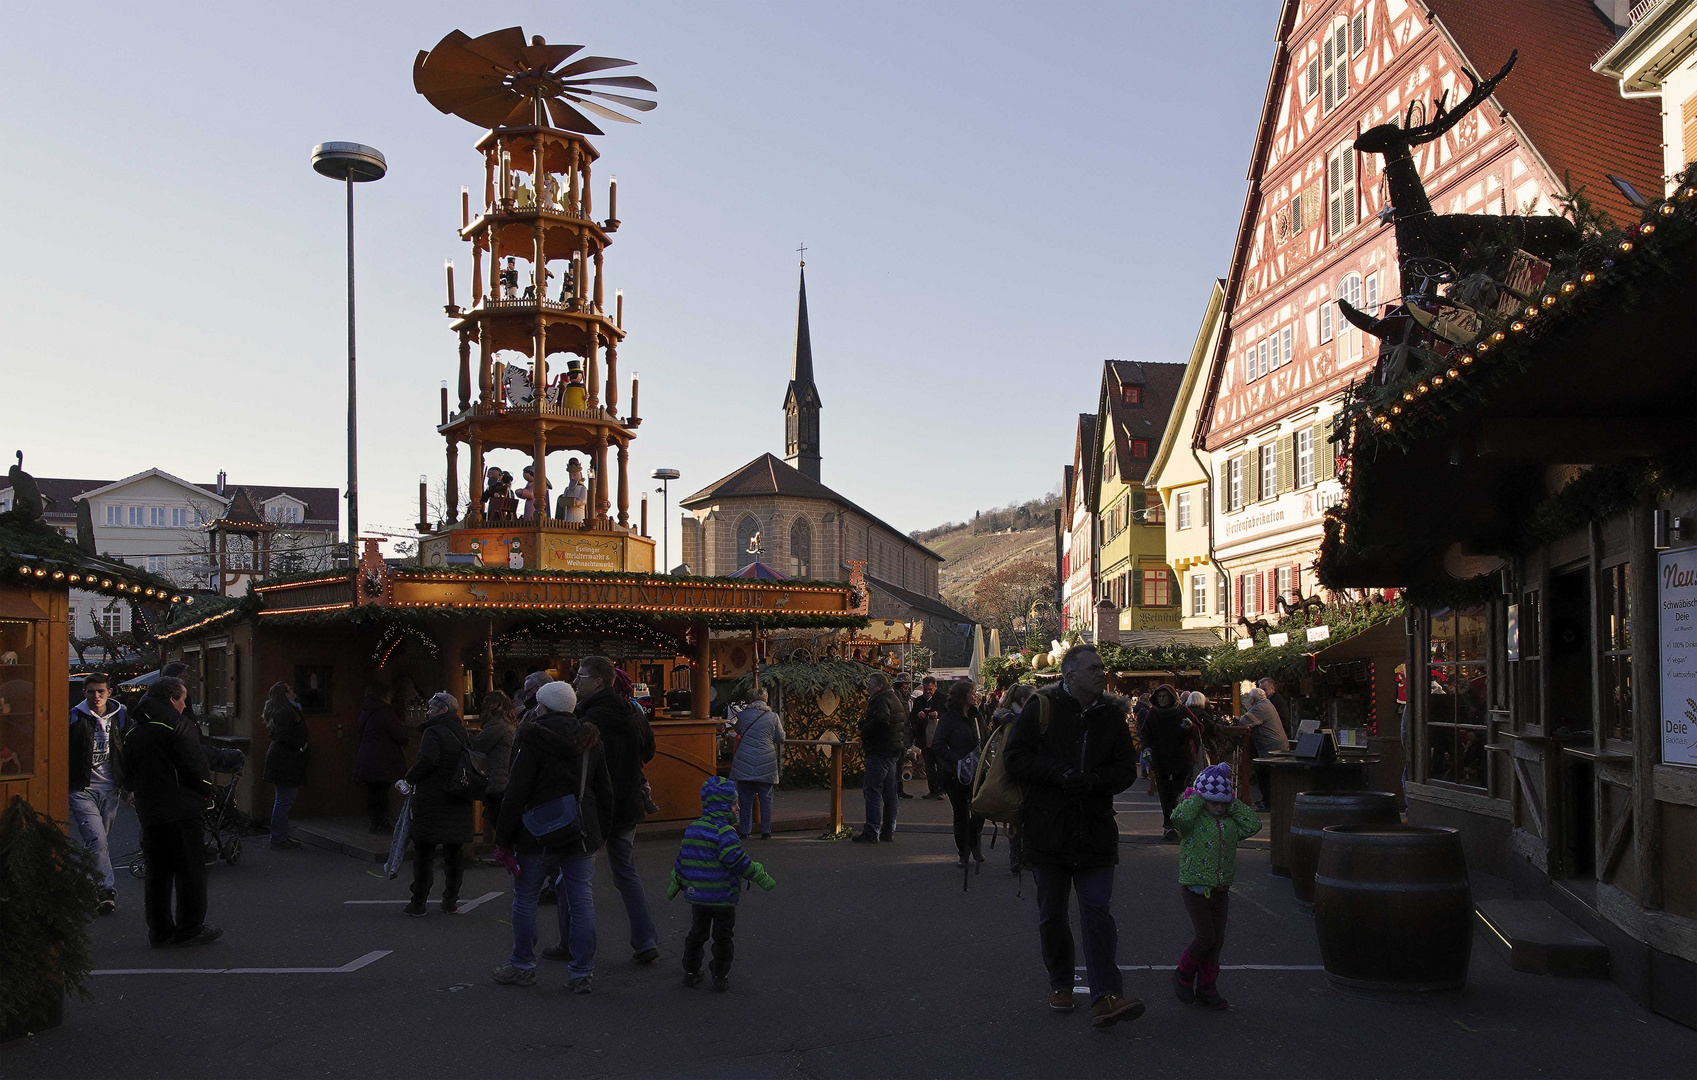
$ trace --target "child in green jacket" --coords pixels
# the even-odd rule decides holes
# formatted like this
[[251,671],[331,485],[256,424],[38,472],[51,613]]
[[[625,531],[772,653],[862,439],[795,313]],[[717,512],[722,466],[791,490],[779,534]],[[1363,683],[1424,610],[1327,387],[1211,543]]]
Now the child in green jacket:
[[1196,935],[1183,952],[1173,976],[1175,991],[1181,1003],[1195,1002],[1219,1011],[1229,1006],[1217,989],[1220,955],[1228,917],[1229,890],[1235,876],[1236,848],[1238,842],[1259,832],[1262,823],[1255,812],[1235,797],[1230,765],[1218,764],[1202,770],[1170,819],[1180,835],[1180,880],[1182,897]]

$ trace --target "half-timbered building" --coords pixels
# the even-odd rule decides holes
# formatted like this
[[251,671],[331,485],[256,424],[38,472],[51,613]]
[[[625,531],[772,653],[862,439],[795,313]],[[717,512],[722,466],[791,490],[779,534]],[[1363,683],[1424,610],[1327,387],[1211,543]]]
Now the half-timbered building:
[[1588,70],[1596,53],[1614,40],[1612,26],[1587,0],[1287,0],[1279,20],[1272,70],[1251,160],[1249,186],[1226,288],[1223,324],[1193,440],[1213,460],[1214,561],[1227,578],[1231,620],[1274,612],[1277,598],[1310,594],[1324,511],[1340,498],[1330,429],[1340,392],[1373,372],[1379,344],[1341,317],[1338,300],[1375,315],[1399,300],[1398,254],[1383,161],[1352,146],[1360,131],[1387,122],[1418,125],[1433,117],[1440,97],[1452,104],[1472,87],[1467,72],[1489,76],[1518,48],[1518,65],[1483,108],[1473,110],[1439,138],[1414,148],[1414,163],[1438,214],[1559,214],[1576,191],[1621,221],[1636,214],[1608,176],[1614,172],[1653,192],[1661,165],[1653,108],[1620,99],[1609,82]]

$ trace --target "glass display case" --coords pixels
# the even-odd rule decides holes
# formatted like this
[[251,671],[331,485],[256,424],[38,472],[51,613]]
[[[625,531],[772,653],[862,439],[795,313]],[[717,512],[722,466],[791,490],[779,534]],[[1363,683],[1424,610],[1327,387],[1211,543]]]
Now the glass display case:
[[19,777],[33,772],[36,765],[36,659],[38,624],[32,621],[0,619],[0,777]]

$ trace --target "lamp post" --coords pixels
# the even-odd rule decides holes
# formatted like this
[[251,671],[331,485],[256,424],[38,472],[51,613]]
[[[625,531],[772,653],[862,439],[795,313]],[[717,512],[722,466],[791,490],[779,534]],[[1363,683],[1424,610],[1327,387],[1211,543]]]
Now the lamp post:
[[663,496],[662,524],[663,544],[662,564],[664,572],[670,574],[669,551],[669,481],[680,477],[680,472],[673,468],[658,468],[653,471],[652,478],[662,480],[662,486],[658,489]]
[[380,180],[386,173],[386,160],[375,148],[352,142],[326,142],[314,147],[311,158],[312,168],[323,176],[344,181],[346,188],[348,303],[348,476],[346,497],[348,505],[348,547],[350,559],[357,559],[358,521],[357,459],[357,427],[353,183]]

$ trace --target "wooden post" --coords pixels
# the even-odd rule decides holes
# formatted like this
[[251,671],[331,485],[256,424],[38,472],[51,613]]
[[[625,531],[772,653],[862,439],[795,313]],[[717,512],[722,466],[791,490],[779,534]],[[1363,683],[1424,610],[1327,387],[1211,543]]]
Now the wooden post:
[[484,296],[483,287],[482,260],[482,248],[473,240],[472,297],[474,306],[481,304]]
[[617,503],[618,509],[618,523],[621,528],[629,528],[628,447],[622,441],[618,446],[617,453],[618,475]]
[[[549,516],[546,476],[547,445],[544,420],[538,418],[535,424],[533,452],[533,475],[531,483],[533,503],[537,508],[536,517],[538,521]],[[540,559],[540,551],[532,557]]]
[[617,417],[618,393],[617,358],[616,342],[610,337],[605,347],[606,363],[606,383],[605,387],[606,409]]
[[459,483],[457,462],[458,454],[458,439],[450,436],[447,443],[446,514],[446,520],[450,525],[459,521]]
[[706,622],[695,622],[691,628],[695,641],[690,674],[691,708],[692,717],[697,720],[710,720],[710,674],[711,652],[710,632]]
[[603,309],[604,294],[603,281],[603,251],[597,250],[594,256],[595,275],[593,297],[594,310],[599,314]]
[[608,488],[607,450],[609,446],[604,432],[597,436],[594,449],[598,482],[595,491],[595,520],[598,525],[606,524],[609,519],[609,511],[611,507],[611,498]]
[[586,370],[586,408],[593,410],[599,408],[600,392],[600,371],[597,357],[598,335],[590,332],[584,357]]
[[1654,794],[1654,770],[1660,759],[1661,697],[1657,554],[1654,544],[1654,500],[1643,502],[1632,510],[1630,547],[1632,632],[1632,728],[1633,748],[1632,831],[1640,902],[1647,908],[1656,909],[1663,907],[1661,823]]
[[474,426],[470,440],[470,467],[468,480],[469,496],[466,517],[468,523],[480,521],[482,517],[484,471],[482,440]]
[[480,332],[479,388],[479,402],[486,408],[491,406],[495,399],[493,380],[493,360],[491,344],[492,337],[491,328],[487,325],[482,325]]
[[648,501],[647,494],[645,491],[641,496],[640,517],[640,535],[644,537],[648,537]]
[[568,210],[573,216],[582,217],[579,207],[580,184],[579,180],[581,153],[581,147],[574,141],[572,145],[570,160],[569,195]]
[[464,412],[470,407],[471,399],[470,334],[469,327],[462,327],[459,336],[459,361],[458,402],[460,411]]

